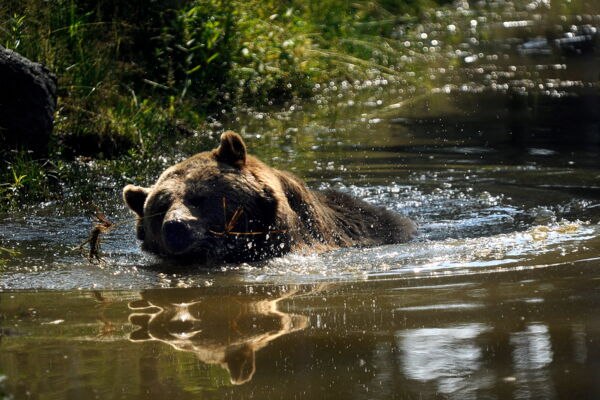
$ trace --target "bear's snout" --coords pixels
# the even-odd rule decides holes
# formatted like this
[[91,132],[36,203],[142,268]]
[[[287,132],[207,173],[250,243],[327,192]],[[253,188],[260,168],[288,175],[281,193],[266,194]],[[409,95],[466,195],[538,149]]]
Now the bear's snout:
[[179,220],[170,220],[164,222],[162,228],[162,235],[167,251],[174,254],[178,254],[182,253],[192,245],[194,241],[194,232],[186,221]]

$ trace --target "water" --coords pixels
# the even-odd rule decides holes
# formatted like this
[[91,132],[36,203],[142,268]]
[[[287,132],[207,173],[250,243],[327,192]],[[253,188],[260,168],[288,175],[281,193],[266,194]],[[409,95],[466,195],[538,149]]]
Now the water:
[[[22,398],[344,398],[387,399],[437,398],[544,399],[600,397],[600,184],[600,135],[598,114],[598,36],[590,29],[600,26],[600,9],[591,3],[573,2],[573,13],[537,0],[512,9],[509,2],[493,2],[445,16],[422,28],[428,39],[414,48],[424,56],[434,39],[448,65],[431,64],[426,89],[380,79],[320,89],[313,101],[268,111],[239,111],[228,125],[243,133],[251,151],[273,166],[295,171],[313,188],[333,187],[410,216],[420,224],[420,236],[412,243],[364,249],[343,249],[324,254],[294,254],[257,264],[227,265],[214,270],[177,267],[141,252],[134,236],[134,222],[120,202],[112,201],[105,210],[112,220],[122,222],[102,240],[103,263],[89,263],[79,249],[92,224],[76,205],[49,203],[1,217],[1,245],[21,252],[5,261],[0,282],[0,395]],[[450,23],[465,33],[456,41]]]

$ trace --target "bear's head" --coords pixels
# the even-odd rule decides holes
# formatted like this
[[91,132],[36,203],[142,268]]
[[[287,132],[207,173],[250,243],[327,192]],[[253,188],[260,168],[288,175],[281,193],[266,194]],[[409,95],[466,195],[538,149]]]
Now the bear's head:
[[148,188],[128,184],[123,191],[124,202],[138,215],[137,237],[142,240],[144,249],[165,257],[183,259],[201,263],[250,261],[281,254],[289,251],[290,242],[288,231],[290,223],[285,221],[290,212],[278,172],[248,154],[244,142],[238,134],[229,131],[222,134],[219,147],[209,152],[200,153],[165,170],[154,185]]

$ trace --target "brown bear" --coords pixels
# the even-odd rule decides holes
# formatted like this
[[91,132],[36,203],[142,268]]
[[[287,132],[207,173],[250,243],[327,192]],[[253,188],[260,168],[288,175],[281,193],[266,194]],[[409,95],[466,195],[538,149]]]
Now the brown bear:
[[150,189],[128,184],[123,191],[124,202],[138,215],[137,238],[143,241],[143,249],[167,258],[185,260],[203,264],[252,261],[283,255],[292,251],[321,251],[350,246],[368,246],[406,242],[416,235],[416,224],[409,219],[334,190],[312,191],[296,176],[267,166],[256,158],[247,154],[245,142],[237,133],[229,131],[222,134],[219,147],[211,151],[197,154],[167,169]]

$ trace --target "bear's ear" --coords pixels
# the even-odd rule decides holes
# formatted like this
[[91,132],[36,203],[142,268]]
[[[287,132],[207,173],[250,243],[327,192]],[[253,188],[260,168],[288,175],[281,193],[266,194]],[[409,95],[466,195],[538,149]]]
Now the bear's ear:
[[147,197],[149,193],[149,189],[137,186],[131,185],[127,185],[123,190],[123,196],[124,200],[128,207],[136,213],[139,217],[143,217],[143,211],[145,202]]
[[241,136],[233,131],[226,131],[221,135],[219,147],[213,151],[213,153],[217,161],[228,164],[235,167],[240,168],[244,166],[246,161],[246,146]]
[[230,373],[230,379],[233,384],[240,385],[251,380],[255,372],[255,351],[250,344],[246,343],[238,345],[233,345],[225,349],[224,360]]

